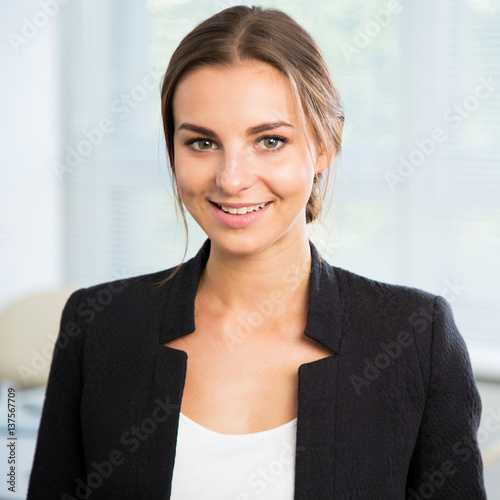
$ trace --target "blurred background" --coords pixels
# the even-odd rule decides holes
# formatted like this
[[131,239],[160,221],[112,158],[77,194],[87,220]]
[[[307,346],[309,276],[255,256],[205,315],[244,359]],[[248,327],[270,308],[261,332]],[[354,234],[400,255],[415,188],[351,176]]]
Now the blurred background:
[[[162,269],[179,264],[184,252],[184,232],[176,218],[161,125],[159,89],[170,56],[182,37],[201,21],[220,10],[244,2],[197,0],[27,0],[0,3],[0,110],[0,333],[1,435],[6,438],[7,388],[16,388],[18,448],[17,492],[12,494],[0,486],[0,498],[24,498],[46,381],[62,308],[72,289]],[[259,2],[261,6],[281,8],[304,26],[320,44],[343,100],[346,118],[342,157],[335,166],[335,183],[330,182],[331,208],[309,227],[310,237],[327,262],[374,279],[417,287],[443,296],[452,304],[457,324],[465,339],[483,401],[483,418],[479,438],[490,499],[500,499],[500,305],[498,292],[500,244],[500,0],[337,0],[333,2],[291,0]],[[190,217],[188,259],[196,253],[206,237]],[[8,466],[4,445],[0,450],[0,471]]]

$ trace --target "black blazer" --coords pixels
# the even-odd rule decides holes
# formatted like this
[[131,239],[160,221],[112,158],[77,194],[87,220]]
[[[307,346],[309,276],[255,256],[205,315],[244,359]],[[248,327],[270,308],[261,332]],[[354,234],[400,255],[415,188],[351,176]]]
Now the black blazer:
[[[306,335],[332,350],[336,354],[298,367],[297,446],[295,468],[295,500],[378,499],[382,500],[459,499],[485,499],[481,458],[476,438],[482,406],[464,342],[456,327],[447,300],[416,289],[373,281],[326,263],[311,242],[312,258]],[[194,302],[200,275],[210,253],[210,242],[208,238],[195,257],[185,262],[178,274],[154,293],[153,284],[170,274],[171,270],[98,285],[73,292],[64,309],[46,393],[27,499],[161,500],[170,498],[180,406],[186,374],[187,353],[163,344],[194,331]]]

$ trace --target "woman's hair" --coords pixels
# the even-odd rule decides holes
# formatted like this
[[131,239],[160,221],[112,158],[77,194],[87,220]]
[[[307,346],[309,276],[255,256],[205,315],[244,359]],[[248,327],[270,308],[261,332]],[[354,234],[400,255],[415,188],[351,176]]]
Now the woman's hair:
[[[320,151],[325,153],[329,163],[341,150],[341,140],[344,118],[339,95],[333,83],[326,63],[315,41],[303,28],[284,12],[276,9],[264,9],[260,7],[235,6],[226,9],[205,20],[186,35],[172,55],[163,80],[161,92],[161,107],[166,147],[172,171],[172,183],[176,205],[182,215],[186,239],[185,258],[188,239],[186,217],[177,186],[175,168],[173,100],[176,89],[181,79],[194,70],[206,66],[229,66],[238,61],[261,61],[274,67],[287,77],[291,85],[304,132],[309,122]],[[321,173],[316,173],[312,189],[305,211],[306,223],[314,221],[320,213],[323,201],[320,189]],[[169,278],[176,274],[181,264]]]

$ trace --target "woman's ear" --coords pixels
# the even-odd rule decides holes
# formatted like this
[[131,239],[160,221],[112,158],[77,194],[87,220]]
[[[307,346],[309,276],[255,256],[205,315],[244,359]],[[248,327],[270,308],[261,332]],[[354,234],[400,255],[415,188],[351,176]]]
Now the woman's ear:
[[326,169],[329,165],[331,161],[331,155],[326,152],[328,151],[324,150],[318,154],[316,161],[315,168],[315,172],[316,174],[321,172]]

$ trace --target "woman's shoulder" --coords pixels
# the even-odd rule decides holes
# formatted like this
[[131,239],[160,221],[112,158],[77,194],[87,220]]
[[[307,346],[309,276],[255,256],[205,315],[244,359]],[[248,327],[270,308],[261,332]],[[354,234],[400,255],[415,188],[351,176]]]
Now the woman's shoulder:
[[335,278],[338,285],[339,294],[342,299],[351,303],[361,303],[373,305],[403,307],[407,305],[410,309],[433,305],[436,299],[446,292],[444,290],[439,294],[432,293],[423,289],[409,285],[397,284],[371,278],[343,268],[328,264],[331,273]]
[[66,302],[63,312],[63,321],[76,323],[81,327],[92,325],[94,330],[97,325],[113,323],[117,325],[149,319],[160,311],[166,302],[171,286],[172,280],[165,281],[176,268],[172,267],[161,271],[102,282],[86,287],[79,288],[73,292]]
[[151,295],[160,290],[165,290],[169,288],[169,281],[165,281],[168,276],[175,270],[175,266],[171,268],[150,273],[127,277],[97,283],[87,287],[83,287],[76,291],[81,298],[92,297],[96,298],[100,297],[111,302],[113,296],[123,295],[132,298],[138,298],[147,295]]
[[450,283],[437,294],[414,287],[388,283],[371,279],[335,266],[329,266],[337,280],[342,313],[346,324],[362,325],[368,331],[376,331],[383,335],[396,330],[408,335],[415,346],[424,365],[429,364],[432,352],[436,356],[443,355],[462,360],[464,365],[469,365],[467,349],[463,338],[456,325],[450,302],[459,289],[459,284]]

